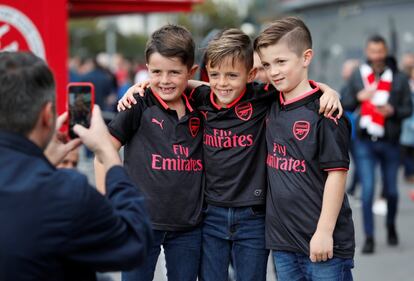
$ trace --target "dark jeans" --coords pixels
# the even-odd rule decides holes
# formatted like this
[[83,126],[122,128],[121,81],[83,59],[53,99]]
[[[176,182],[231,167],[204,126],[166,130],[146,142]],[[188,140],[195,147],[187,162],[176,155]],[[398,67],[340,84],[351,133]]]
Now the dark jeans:
[[201,225],[193,230],[184,232],[174,231],[162,231],[154,230],[154,243],[146,260],[142,265],[132,271],[122,272],[122,281],[149,281],[153,280],[155,269],[162,245],[164,249],[166,261],[167,275],[169,281],[195,281],[197,278],[200,262],[201,248]]
[[324,262],[317,262],[313,263],[310,259],[308,255],[284,251],[273,251],[272,253],[277,274],[277,281],[305,281],[309,280],[318,281],[353,281],[351,270],[354,266],[353,259],[332,258]]
[[386,221],[387,225],[395,224],[395,220],[397,212],[398,195],[397,182],[397,175],[400,161],[399,152],[399,145],[391,142],[381,141],[373,141],[365,139],[358,139],[356,145],[355,154],[359,171],[360,178],[359,178],[362,188],[363,214],[364,229],[367,236],[374,236],[374,223],[372,209],[375,187],[375,169],[378,162],[381,166],[384,192],[386,196],[388,208]]
[[256,207],[250,207],[228,208],[209,205],[205,211],[205,217],[203,227],[202,261],[201,264],[201,281],[228,281],[228,270],[231,259],[235,274],[236,281],[265,281],[269,251],[265,249],[265,210],[264,206]]

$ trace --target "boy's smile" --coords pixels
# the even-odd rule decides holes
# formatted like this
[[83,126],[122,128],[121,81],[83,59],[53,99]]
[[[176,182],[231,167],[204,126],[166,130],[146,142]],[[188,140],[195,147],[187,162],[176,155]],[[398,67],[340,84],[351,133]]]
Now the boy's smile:
[[188,69],[186,65],[181,62],[179,58],[171,58],[163,56],[156,52],[151,55],[149,61],[147,65],[149,73],[150,79],[150,85],[151,89],[159,95],[161,99],[168,103],[171,102],[175,102],[180,99],[183,92],[187,86],[188,80],[192,74]]
[[252,82],[254,78],[253,71],[247,71],[245,64],[235,59],[233,60],[230,56],[229,58],[224,59],[220,65],[211,66],[208,62],[207,69],[208,73],[210,82],[210,86],[216,98],[216,101],[218,105],[225,108],[238,98],[242,94],[245,89],[247,83]]

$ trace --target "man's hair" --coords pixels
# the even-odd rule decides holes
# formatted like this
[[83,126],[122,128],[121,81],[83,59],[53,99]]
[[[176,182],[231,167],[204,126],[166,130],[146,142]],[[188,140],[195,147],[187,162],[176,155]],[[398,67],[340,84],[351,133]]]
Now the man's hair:
[[226,29],[218,33],[208,44],[206,51],[206,65],[209,65],[213,67],[220,65],[225,58],[231,58],[233,65],[237,60],[245,65],[247,70],[250,71],[253,66],[253,49],[250,37],[238,29],[232,28],[230,29]]
[[54,107],[55,101],[55,85],[52,73],[44,61],[31,53],[25,52],[0,52],[0,129],[24,135],[28,135],[34,128],[39,116],[40,111],[47,102],[52,102]]
[[158,53],[165,57],[170,58],[178,58],[189,69],[193,66],[194,62],[195,50],[195,44],[192,37],[191,33],[185,28],[181,26],[173,25],[169,24],[160,28],[153,33],[147,43],[145,53],[146,61],[148,64],[151,54]]
[[254,41],[254,49],[260,53],[260,49],[276,44],[280,42],[286,42],[289,49],[294,52],[299,56],[306,50],[312,48],[312,39],[311,34],[307,26],[300,18],[296,17],[286,17],[273,22],[264,29]]
[[377,34],[370,36],[367,41],[366,44],[367,46],[370,43],[382,43],[386,48],[387,46],[387,44],[385,39],[381,35]]

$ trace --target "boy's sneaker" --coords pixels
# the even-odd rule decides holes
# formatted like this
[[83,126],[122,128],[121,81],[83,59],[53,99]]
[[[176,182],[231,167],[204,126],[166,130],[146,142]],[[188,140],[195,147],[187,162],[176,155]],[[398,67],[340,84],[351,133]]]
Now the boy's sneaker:
[[398,237],[395,226],[394,224],[387,226],[387,233],[388,243],[390,246],[394,246],[398,245],[399,241],[398,242]]
[[374,253],[375,242],[374,241],[373,237],[367,237],[365,241],[364,245],[362,249],[362,253],[365,254],[370,254]]

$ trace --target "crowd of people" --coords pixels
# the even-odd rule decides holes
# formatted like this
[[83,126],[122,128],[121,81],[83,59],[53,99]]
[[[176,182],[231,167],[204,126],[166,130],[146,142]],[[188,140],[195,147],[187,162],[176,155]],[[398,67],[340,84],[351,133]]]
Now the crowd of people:
[[[71,81],[92,82],[97,90],[90,128],[75,124],[73,131],[80,137],[69,140],[59,129],[68,117],[65,113],[56,118],[55,103],[55,87],[52,73],[44,61],[29,53],[0,53],[0,165],[0,219],[7,227],[0,234],[0,280],[96,280],[95,272],[122,271],[123,281],[152,281],[161,246],[165,253],[168,280],[176,281],[228,281],[231,266],[236,280],[266,280],[267,261],[270,252],[278,280],[353,280],[355,237],[352,213],[345,188],[350,161],[348,151],[352,151],[355,167],[355,185],[360,182],[365,239],[362,252],[366,254],[375,252],[375,240],[372,209],[374,196],[376,163],[381,165],[383,195],[387,202],[386,223],[388,244],[395,247],[399,242],[396,221],[398,206],[397,172],[400,165],[400,142],[405,152],[406,180],[413,180],[414,126],[412,122],[412,91],[407,76],[399,71],[395,60],[388,56],[386,40],[376,34],[366,41],[366,62],[351,61],[347,67],[346,83],[339,93],[322,83],[309,80],[308,69],[313,59],[312,36],[306,24],[298,17],[287,17],[271,22],[253,41],[240,30],[232,28],[218,32],[207,44],[203,63],[207,82],[191,80],[198,68],[195,64],[195,44],[191,34],[184,26],[166,25],[155,31],[148,40],[145,52],[147,70],[136,74],[124,59],[115,75],[92,59],[71,59]],[[75,170],[78,160],[78,147],[83,143],[95,156],[96,188],[90,185],[85,177]],[[111,111],[120,110],[107,126],[102,118],[101,109]],[[406,72],[414,78],[414,64],[406,63]],[[120,147],[124,147],[124,162],[119,156]],[[348,116],[342,116],[343,107]]]

